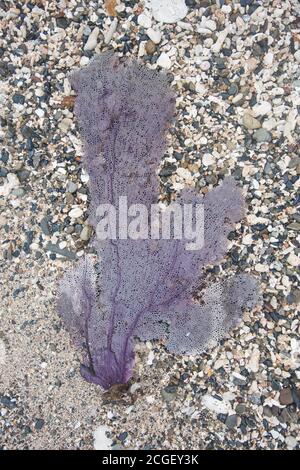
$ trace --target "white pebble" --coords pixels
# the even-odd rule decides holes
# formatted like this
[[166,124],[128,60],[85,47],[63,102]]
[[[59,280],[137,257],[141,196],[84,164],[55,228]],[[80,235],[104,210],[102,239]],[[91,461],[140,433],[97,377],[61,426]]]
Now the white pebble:
[[206,152],[203,156],[202,161],[205,166],[209,166],[214,164],[215,160],[213,156],[211,154],[207,153]]
[[294,55],[295,60],[299,63],[300,63],[300,49],[296,51]]
[[300,264],[300,257],[299,257],[295,254],[294,253],[290,253],[290,254],[287,259],[287,261],[291,266],[298,267]]
[[187,7],[184,0],[150,0],[153,15],[156,21],[166,23],[174,23],[178,21],[183,19],[186,15],[188,11]]
[[99,28],[97,27],[95,27],[91,33],[84,47],[84,50],[87,51],[95,49],[95,48],[97,44],[97,40],[99,33]]
[[266,101],[263,101],[263,102],[256,104],[253,108],[253,113],[255,117],[260,116],[266,115],[267,114],[271,111],[272,107],[270,103]]
[[220,413],[225,414],[229,413],[232,409],[230,403],[223,401],[224,400],[221,401],[217,399],[210,395],[207,394],[202,397],[202,405],[210,410],[211,411],[220,414]]
[[112,22],[107,32],[104,33],[104,40],[105,44],[109,44],[117,28],[118,22],[117,18],[115,18]]
[[8,196],[12,190],[18,187],[19,187],[19,181],[17,175],[16,175],[13,173],[8,173],[7,176],[7,180],[4,185],[0,186],[0,196]]
[[255,265],[255,271],[260,272],[268,272],[268,267],[269,266],[259,263]]
[[209,30],[214,31],[216,30],[216,25],[215,21],[209,19],[207,20],[203,23],[201,23],[200,28],[203,25],[204,28],[208,28]]
[[74,207],[74,208],[70,210],[69,215],[72,218],[77,219],[75,218],[80,218],[83,214],[83,212],[81,208],[79,207]]
[[200,63],[200,67],[202,71],[208,71],[210,68],[210,62],[208,61],[204,61]]
[[159,44],[161,40],[161,32],[152,28],[150,28],[147,30],[147,34],[150,40],[155,44]]
[[82,56],[80,60],[80,66],[84,66],[88,64],[89,62],[89,58],[85,56]]
[[145,28],[150,28],[152,23],[150,16],[149,16],[144,13],[143,13],[138,16],[138,20],[137,20],[139,25]]
[[36,113],[38,117],[43,118],[45,114],[44,110],[40,108],[39,108],[35,110],[35,114]]
[[172,64],[170,58],[167,54],[163,52],[159,57],[157,61],[157,65],[163,68],[168,69],[170,68]]
[[252,353],[248,363],[247,366],[248,370],[249,370],[256,373],[259,369],[260,351],[257,349],[255,349]]

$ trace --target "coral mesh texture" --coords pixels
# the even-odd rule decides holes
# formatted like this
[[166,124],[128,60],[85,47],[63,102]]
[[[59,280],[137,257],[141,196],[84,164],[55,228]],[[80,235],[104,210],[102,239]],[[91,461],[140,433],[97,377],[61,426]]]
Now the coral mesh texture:
[[[256,282],[248,274],[240,274],[219,282],[205,284],[204,269],[207,265],[219,262],[226,254],[228,234],[243,215],[244,198],[232,179],[227,177],[222,184],[203,197],[194,190],[185,190],[176,198],[178,203],[202,203],[204,207],[205,244],[199,251],[186,251],[184,240],[100,240],[95,237],[93,242],[97,255],[96,259],[88,256],[78,262],[76,267],[65,274],[60,284],[58,307],[61,316],[75,343],[83,352],[81,371],[84,378],[107,389],[114,384],[126,383],[132,375],[134,364],[134,340],[164,339],[167,348],[174,353],[199,354],[215,344],[239,323],[244,308],[252,308],[257,300]],[[174,99],[165,77],[143,67],[134,62],[123,64],[113,55],[107,54],[98,57],[87,67],[74,73],[70,79],[77,94],[75,112],[80,125],[85,153],[84,163],[90,177],[90,196],[89,221],[96,229],[97,221],[96,208],[101,203],[115,204],[120,196],[127,196],[128,204],[141,203],[148,207],[157,202],[159,195],[156,171],[164,152],[165,132],[173,117]],[[195,290],[199,294],[196,301]]]

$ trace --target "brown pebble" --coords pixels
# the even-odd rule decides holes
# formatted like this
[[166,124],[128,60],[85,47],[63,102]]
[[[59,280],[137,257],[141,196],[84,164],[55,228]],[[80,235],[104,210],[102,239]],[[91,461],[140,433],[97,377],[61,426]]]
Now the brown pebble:
[[146,42],[145,49],[148,55],[152,55],[154,54],[156,50],[156,46],[154,42],[151,40],[149,40]]
[[293,401],[292,392],[290,388],[285,388],[280,391],[279,401],[281,405],[289,405],[293,403]]

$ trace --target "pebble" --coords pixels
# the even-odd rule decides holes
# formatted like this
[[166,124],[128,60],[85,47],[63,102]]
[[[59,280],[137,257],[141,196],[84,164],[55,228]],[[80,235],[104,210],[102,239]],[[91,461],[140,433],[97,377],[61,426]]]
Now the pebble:
[[231,411],[231,407],[230,403],[226,402],[223,400],[219,400],[208,394],[207,394],[202,397],[201,402],[203,406],[211,411],[216,413],[219,414],[226,414],[230,412]]
[[147,34],[150,40],[156,45],[160,43],[162,35],[160,31],[158,30],[152,29],[154,28],[150,28],[147,30]]
[[71,194],[76,192],[78,188],[77,184],[72,181],[70,181],[67,183],[66,190],[67,192],[71,193]]
[[200,64],[200,69],[203,71],[208,71],[210,68],[210,62],[208,61],[202,61]]
[[118,23],[118,19],[116,18],[115,17],[111,24],[109,28],[104,34],[104,41],[107,46],[111,41],[115,32],[116,32]]
[[152,23],[151,19],[152,18],[144,13],[143,13],[139,15],[137,20],[139,25],[147,29],[148,28],[150,28]]
[[270,142],[272,139],[270,132],[263,128],[260,128],[254,132],[253,137],[258,143],[266,142]]
[[246,128],[254,130],[255,129],[259,129],[261,126],[261,124],[259,120],[258,120],[250,114],[246,112],[245,111],[243,118],[243,123]]
[[259,368],[260,357],[260,353],[259,349],[255,349],[251,355],[247,365],[248,370],[249,370],[255,373],[258,372]]
[[75,260],[76,258],[76,254],[73,252],[65,248],[61,248],[57,245],[49,242],[46,246],[46,250],[56,254],[58,254],[71,260]]
[[298,443],[297,439],[295,437],[291,436],[287,436],[285,440],[288,450],[291,450],[295,448],[296,446],[297,448]]
[[227,416],[225,423],[226,427],[231,430],[236,428],[236,427],[238,423],[238,416],[233,414],[234,415],[231,415]]
[[100,425],[93,433],[94,441],[94,449],[97,450],[111,450],[113,444],[113,440],[106,436],[111,431],[108,427],[104,425]]
[[170,57],[165,53],[163,51],[157,60],[157,65],[165,69],[170,69],[170,68],[172,64]]
[[84,241],[89,241],[90,238],[93,230],[91,226],[89,225],[85,225],[80,234],[80,239]]
[[300,49],[298,50],[294,53],[294,57],[297,62],[300,63]]
[[83,211],[80,207],[76,207],[72,209],[71,209],[69,213],[69,215],[70,217],[76,219],[74,218],[79,218],[83,215]]
[[253,108],[253,113],[254,117],[263,116],[267,114],[271,111],[272,107],[271,103],[265,101],[255,105]]
[[177,389],[179,388],[175,385],[169,385],[167,386],[161,390],[161,394],[164,401],[169,402],[173,401],[175,398],[177,394]]
[[84,48],[85,51],[90,51],[96,48],[98,36],[100,31],[98,27],[95,27],[90,34]]
[[0,366],[1,366],[5,365],[6,357],[6,349],[4,341],[0,338]]
[[298,267],[300,264],[300,257],[293,253],[290,253],[287,259],[287,261],[290,265],[294,267]]
[[12,190],[18,187],[20,182],[19,181],[18,176],[13,173],[8,173],[7,175],[7,179],[4,185],[0,186],[0,196],[2,196],[6,197],[10,194]]
[[148,40],[145,45],[145,49],[147,54],[149,55],[153,55],[154,54],[156,50],[156,46],[154,42],[152,40]]
[[205,153],[202,158],[202,162],[205,166],[209,166],[214,164],[215,162],[215,158],[213,157],[214,156],[208,153]]
[[290,388],[285,388],[281,390],[279,396],[279,401],[281,405],[288,405],[292,404],[294,400],[293,399],[292,392]]
[[153,15],[156,21],[164,23],[174,23],[178,21],[183,19],[187,14],[188,10],[184,0],[150,0],[151,7]]

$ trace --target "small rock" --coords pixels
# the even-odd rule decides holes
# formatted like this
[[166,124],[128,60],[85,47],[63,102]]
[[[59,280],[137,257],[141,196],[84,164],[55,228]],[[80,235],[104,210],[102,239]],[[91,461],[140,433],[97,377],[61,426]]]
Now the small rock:
[[156,50],[156,46],[154,42],[152,40],[148,40],[145,45],[145,49],[147,54],[149,55],[153,55],[154,54]]
[[41,430],[43,428],[44,424],[45,424],[43,419],[36,419],[35,424],[35,429],[37,430]]
[[7,176],[7,180],[5,184],[1,186],[0,187],[0,196],[8,196],[11,192],[14,189],[18,187],[19,187],[19,180],[17,176],[13,173],[8,173]]
[[290,265],[294,267],[298,267],[300,264],[300,257],[293,253],[290,253],[287,259],[287,261]]
[[76,259],[76,254],[70,251],[65,248],[61,249],[59,246],[49,242],[46,247],[46,250],[56,254],[58,254],[69,259],[74,260]]
[[256,104],[253,108],[253,113],[254,117],[263,116],[267,114],[271,111],[272,107],[270,103],[266,101],[263,101],[263,102]]
[[23,95],[19,94],[14,94],[13,97],[13,102],[16,104],[22,104],[22,106],[25,102],[25,97]]
[[0,338],[0,366],[5,364],[6,358],[6,349],[4,341]]
[[30,171],[25,169],[18,171],[17,174],[19,181],[22,182],[26,181],[29,177],[30,175]]
[[112,39],[114,34],[115,33],[117,28],[118,22],[117,18],[115,18],[112,22],[109,28],[104,34],[104,41],[106,45],[108,45]]
[[77,184],[71,181],[70,180],[67,184],[66,189],[66,191],[70,193],[74,193],[76,192],[78,187]]
[[223,400],[219,400],[211,395],[206,394],[202,398],[202,405],[212,411],[218,414],[226,414],[230,412],[231,410],[231,405]]
[[287,405],[285,406],[292,404],[294,400],[293,399],[292,392],[290,388],[285,388],[280,390],[279,401],[281,405]]
[[95,27],[90,34],[88,39],[84,47],[85,52],[86,51],[94,50],[97,44],[97,40],[99,33],[99,28],[97,27]]
[[112,439],[111,439],[107,437],[107,433],[110,431],[108,427],[104,425],[100,425],[93,433],[94,441],[94,449],[97,450],[111,450],[113,442]]
[[49,217],[45,216],[47,217],[43,217],[40,223],[40,226],[42,231],[46,236],[50,236],[51,234],[51,230],[49,224]]
[[298,442],[296,438],[292,436],[287,436],[285,440],[288,450],[291,450],[295,448],[298,444]]
[[209,166],[214,164],[215,162],[215,158],[213,157],[214,156],[208,153],[205,153],[202,158],[202,162],[205,166]]
[[234,83],[232,83],[229,88],[228,90],[228,94],[232,96],[237,94],[239,89],[237,85]]
[[300,231],[300,223],[298,222],[294,222],[290,224],[286,227],[290,230]]
[[300,49],[298,50],[294,53],[294,57],[297,62],[300,63]]
[[168,385],[162,390],[161,391],[162,399],[163,397],[164,401],[169,402],[173,400],[176,397],[177,393],[177,388],[179,388],[175,385]]
[[72,120],[69,118],[63,118],[58,125],[59,128],[62,132],[67,133],[70,128],[72,124]]
[[261,127],[261,123],[255,118],[250,114],[246,112],[243,117],[243,125],[248,129],[258,129]]
[[137,21],[139,25],[145,28],[150,28],[152,23],[151,20],[150,16],[149,16],[144,13],[143,13],[139,15]]
[[163,52],[159,57],[157,61],[157,65],[165,69],[169,69],[171,66],[172,65],[171,60],[167,54]]
[[225,426],[226,424],[227,428],[232,429],[236,428],[238,421],[238,416],[236,415],[230,415],[226,417]]
[[153,15],[156,21],[166,23],[174,23],[178,21],[183,19],[187,14],[188,10],[184,0],[150,0]]
[[257,142],[258,143],[266,142],[270,142],[272,139],[270,132],[263,128],[260,128],[254,132],[253,137]]
[[247,367],[249,370],[256,373],[259,369],[260,351],[257,349],[255,349],[252,354],[249,360]]
[[212,31],[215,31],[216,29],[216,22],[213,20],[209,19],[207,20],[203,23],[200,24],[200,27],[207,28]]
[[69,216],[72,218],[79,218],[83,215],[83,211],[80,207],[76,207],[72,209],[71,209],[69,213]]
[[81,240],[85,241],[89,241],[90,238],[93,230],[91,226],[89,225],[85,225],[80,234],[80,236]]
[[203,71],[208,71],[210,68],[210,62],[208,61],[204,61],[200,63],[200,69]]
[[147,30],[147,34],[150,40],[155,44],[159,44],[161,40],[161,32],[157,30],[152,29],[154,28],[150,28]]

